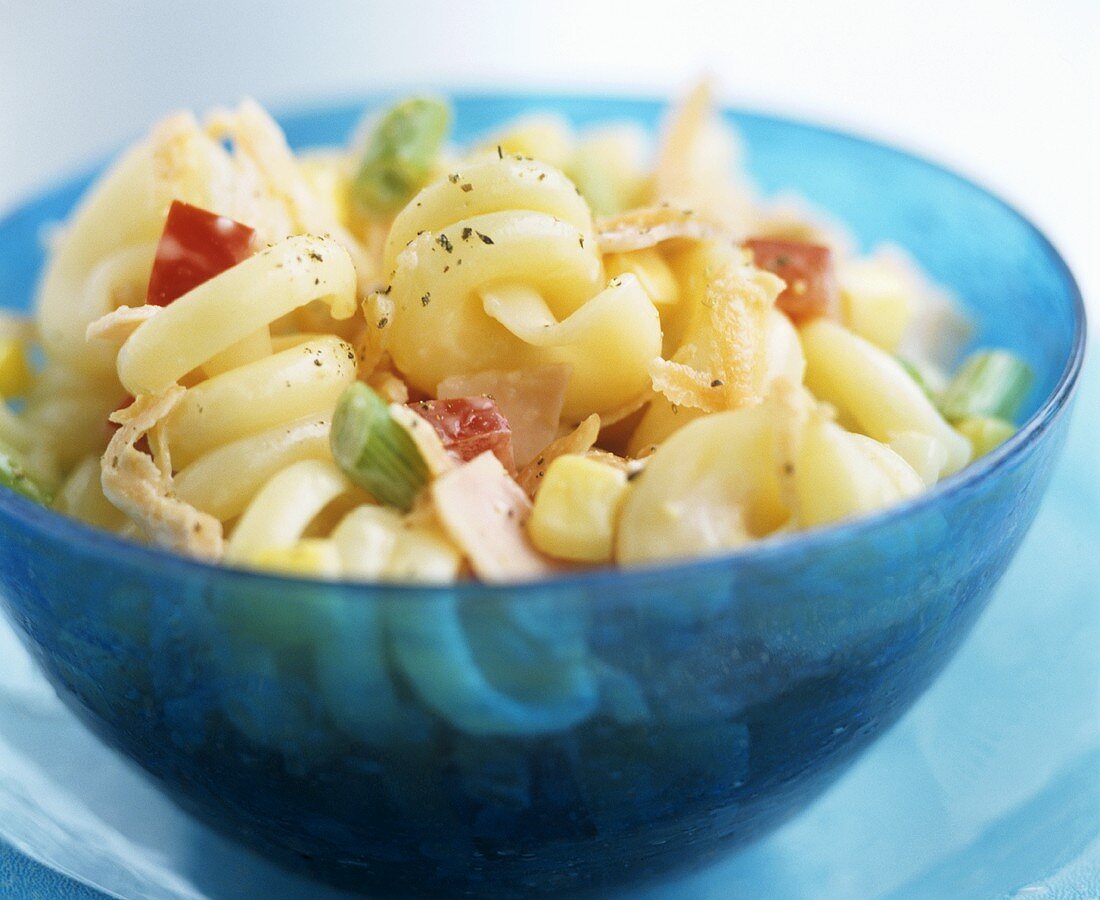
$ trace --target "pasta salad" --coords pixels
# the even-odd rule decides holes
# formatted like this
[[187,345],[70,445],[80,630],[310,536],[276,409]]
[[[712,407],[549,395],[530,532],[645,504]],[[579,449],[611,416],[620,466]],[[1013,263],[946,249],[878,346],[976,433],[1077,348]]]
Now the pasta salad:
[[951,299],[895,247],[858,255],[842,229],[796,202],[761,201],[740,170],[737,136],[702,85],[672,111],[655,146],[632,124],[578,131],[552,114],[527,116],[470,147],[452,147],[448,104],[431,97],[408,98],[370,117],[348,147],[295,155],[274,120],[253,101],[198,121],[187,113],[166,118],[103,175],[54,237],[33,318],[0,317],[0,485],[100,528],[208,561],[322,578],[447,583],[466,578],[509,583],[607,563],[626,566],[722,553],[762,539],[866,514],[920,493],[1009,437],[1031,379],[1026,365],[1004,350],[974,352],[951,374],[966,328]]

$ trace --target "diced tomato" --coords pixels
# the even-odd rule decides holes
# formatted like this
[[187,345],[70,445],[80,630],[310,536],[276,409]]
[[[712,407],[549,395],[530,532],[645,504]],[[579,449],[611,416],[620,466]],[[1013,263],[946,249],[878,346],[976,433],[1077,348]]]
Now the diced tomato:
[[151,305],[166,306],[196,287],[252,255],[252,240],[255,230],[229,218],[174,199],[170,208],[162,235],[159,242],[148,288],[146,302]]
[[786,287],[777,299],[777,307],[797,324],[818,317],[837,317],[839,309],[839,294],[829,247],[801,242],[756,238],[745,241],[744,246],[752,252],[756,266],[767,270],[784,279]]
[[509,472],[515,472],[510,426],[493,399],[483,396],[454,399],[417,401],[408,405],[433,426],[439,435],[446,450],[458,461],[469,461],[490,449]]

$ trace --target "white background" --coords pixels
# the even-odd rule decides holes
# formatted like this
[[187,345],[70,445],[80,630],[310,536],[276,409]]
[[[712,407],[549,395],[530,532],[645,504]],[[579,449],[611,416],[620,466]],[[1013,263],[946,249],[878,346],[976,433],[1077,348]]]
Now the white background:
[[128,3],[0,0],[0,210],[57,176],[114,149],[171,108],[229,103],[248,93],[274,106],[398,85],[567,87],[589,92],[614,91],[675,94],[703,70],[716,75],[725,99],[745,106],[793,114],[880,137],[940,160],[980,180],[1032,215],[1063,251],[1094,303],[1100,291],[1100,0],[993,0],[706,2],[649,2],[420,0],[416,2],[342,2],[330,0]]

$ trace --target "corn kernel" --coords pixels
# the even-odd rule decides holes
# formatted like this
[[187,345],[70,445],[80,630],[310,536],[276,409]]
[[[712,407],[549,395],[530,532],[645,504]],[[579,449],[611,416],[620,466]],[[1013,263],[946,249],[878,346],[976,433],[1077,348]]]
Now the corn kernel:
[[295,544],[288,547],[270,547],[257,552],[249,562],[254,567],[288,575],[313,576],[323,578],[338,578],[341,573],[340,558],[337,548],[331,541],[323,539],[301,539]]
[[673,305],[679,301],[679,287],[671,269],[656,248],[652,247],[625,253],[608,254],[605,258],[605,265],[609,276],[613,277],[626,273],[631,273],[635,275],[655,305]]
[[620,507],[628,489],[626,472],[595,460],[576,455],[565,455],[554,460],[547,470],[534,502],[534,507],[527,524],[528,533],[535,547],[547,554],[562,559],[585,562],[603,562],[611,559],[615,531]]
[[895,351],[914,314],[913,285],[905,272],[883,260],[873,258],[846,263],[840,274],[842,312],[844,323],[856,334],[890,352]]
[[994,449],[1014,434],[1017,429],[1014,424],[1003,419],[983,416],[975,416],[963,419],[955,424],[955,429],[969,439],[974,449],[974,458],[982,456]]
[[15,397],[22,396],[30,386],[31,375],[23,345],[17,338],[0,338],[0,397]]

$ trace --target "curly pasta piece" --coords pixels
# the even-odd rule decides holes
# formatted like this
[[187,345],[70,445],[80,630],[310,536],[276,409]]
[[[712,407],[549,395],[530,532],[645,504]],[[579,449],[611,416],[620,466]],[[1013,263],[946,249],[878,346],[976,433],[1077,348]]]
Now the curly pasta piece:
[[188,292],[153,318],[141,325],[119,350],[117,361],[119,379],[131,394],[158,393],[188,373],[280,317],[316,299],[329,303],[334,317],[341,320],[355,314],[355,268],[343,247],[328,239],[303,235],[292,237],[253,256]]
[[218,447],[308,415],[332,411],[345,388],[356,379],[356,358],[349,344],[334,336],[325,335],[205,380],[192,387],[163,424],[176,466],[183,468]]
[[331,460],[329,437],[331,416],[327,413],[308,416],[296,421],[279,425],[220,446],[203,455],[177,473],[174,480],[177,495],[190,504],[225,522],[241,514],[264,484],[278,472],[297,461],[306,459]]
[[110,419],[121,426],[109,443],[101,464],[102,490],[109,501],[128,516],[158,545],[192,556],[209,560],[219,560],[223,552],[222,528],[217,519],[194,508],[174,495],[169,461],[161,460],[159,465],[148,455],[137,450],[134,445],[142,437],[148,434],[168,416],[183,397],[185,389],[173,385],[159,395],[139,396],[130,407],[114,413]]
[[227,561],[239,563],[253,562],[264,552],[290,548],[303,537],[307,526],[332,500],[352,490],[352,485],[333,462],[320,460],[305,460],[295,463],[273,477],[253,499],[237,523],[227,544],[225,554]]
[[790,513],[784,502],[777,458],[776,414],[772,404],[763,405],[704,416],[677,431],[651,455],[623,505],[616,545],[616,557],[620,563],[628,564],[712,554],[735,548],[768,534],[786,521]]
[[834,322],[818,319],[802,327],[800,334],[807,362],[806,383],[815,396],[836,406],[857,423],[861,432],[887,445],[901,437],[896,447],[899,453],[909,454],[913,468],[926,469],[927,441],[923,447],[905,435],[922,434],[939,446],[941,465],[933,474],[936,479],[953,473],[968,463],[972,453],[969,441],[950,426],[921,389],[893,356]]
[[660,351],[660,325],[656,310],[635,278],[626,275],[605,287],[588,208],[562,173],[534,161],[492,157],[472,163],[424,189],[394,221],[386,252],[386,264],[393,269],[391,297],[395,306],[388,346],[396,365],[415,387],[432,394],[444,378],[490,370],[516,370],[558,363],[572,365],[573,373],[565,395],[564,415],[575,418],[624,405],[647,388],[646,366]]

